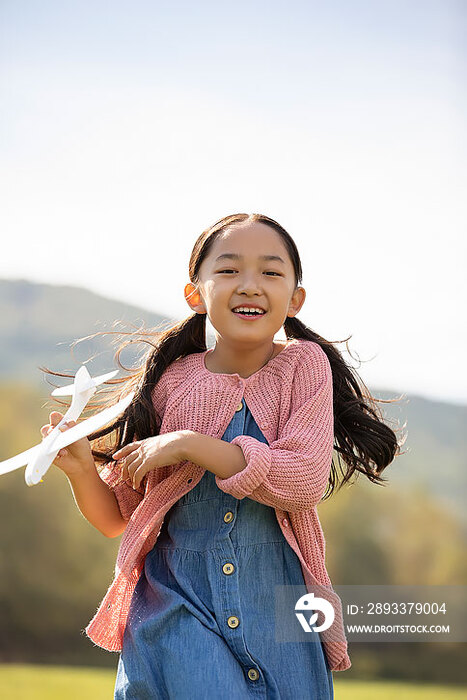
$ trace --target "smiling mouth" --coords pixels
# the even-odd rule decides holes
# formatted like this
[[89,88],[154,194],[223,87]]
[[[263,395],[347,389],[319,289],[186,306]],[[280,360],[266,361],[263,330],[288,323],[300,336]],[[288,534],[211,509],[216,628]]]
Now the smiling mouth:
[[259,319],[260,318],[266,315],[267,312],[265,310],[263,313],[259,312],[241,312],[233,310],[232,311],[235,315],[244,319],[253,320]]

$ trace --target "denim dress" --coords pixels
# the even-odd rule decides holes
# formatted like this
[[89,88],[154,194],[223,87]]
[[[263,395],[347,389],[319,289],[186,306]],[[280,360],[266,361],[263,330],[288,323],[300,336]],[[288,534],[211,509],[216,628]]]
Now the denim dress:
[[[117,670],[114,700],[211,700],[222,697],[237,700],[260,698],[271,700],[331,700],[333,696],[333,679],[318,632],[312,641],[303,631],[302,641],[276,641],[274,586],[292,587],[294,601],[307,592],[299,559],[284,537],[273,508],[248,498],[239,500],[219,489],[213,473],[207,470],[198,484],[175,503],[167,513],[156,543],[148,554],[132,598]],[[248,435],[267,443],[243,398],[222,438],[229,442],[238,435]],[[291,619],[298,626],[292,607]]]

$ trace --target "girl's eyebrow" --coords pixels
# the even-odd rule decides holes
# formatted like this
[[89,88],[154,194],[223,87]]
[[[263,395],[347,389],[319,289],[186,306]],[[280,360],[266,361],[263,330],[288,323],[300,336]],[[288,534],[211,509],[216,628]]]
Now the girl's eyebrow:
[[[215,262],[225,258],[227,259],[238,260],[243,259],[243,256],[237,254],[231,253],[226,253],[219,256],[215,259]],[[285,261],[279,256],[275,255],[263,255],[258,257],[258,259],[270,261],[276,261],[280,262],[285,265]]]

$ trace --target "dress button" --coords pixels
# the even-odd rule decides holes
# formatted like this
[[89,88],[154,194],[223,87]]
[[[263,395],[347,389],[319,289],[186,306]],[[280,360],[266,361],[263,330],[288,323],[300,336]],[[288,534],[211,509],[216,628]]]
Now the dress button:
[[259,672],[254,668],[250,668],[248,671],[248,675],[249,679],[254,681],[258,680],[259,676]]
[[283,525],[288,528],[289,522],[285,517],[282,521]]
[[227,621],[227,625],[228,624],[230,628],[235,628],[239,626],[240,622],[237,616],[230,616]]
[[241,403],[237,406],[236,410],[237,412],[242,410],[243,408],[243,402],[239,402]]
[[232,574],[234,572],[235,568],[233,564],[229,562],[230,563],[225,563],[222,567],[223,572],[228,575]]
[[234,516],[232,512],[230,511],[229,511],[225,513],[224,517],[224,521],[227,523],[231,522]]

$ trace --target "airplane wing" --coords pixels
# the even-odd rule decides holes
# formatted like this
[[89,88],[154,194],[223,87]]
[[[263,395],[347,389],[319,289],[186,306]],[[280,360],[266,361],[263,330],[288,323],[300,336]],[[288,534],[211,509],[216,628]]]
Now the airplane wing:
[[112,420],[120,415],[131,402],[135,396],[135,392],[133,391],[117,403],[107,408],[72,427],[58,435],[50,444],[49,454],[55,453],[80,439],[89,435],[96,430],[104,426]]
[[[114,371],[101,375],[94,377],[89,377],[90,386],[97,386],[109,380],[117,375],[119,370],[114,370]],[[51,393],[52,396],[68,396],[73,395],[75,384],[65,386],[56,388]]]
[[0,463],[0,474],[4,474],[19,468],[27,465],[29,461],[33,458],[41,445],[37,445],[15,456]]

